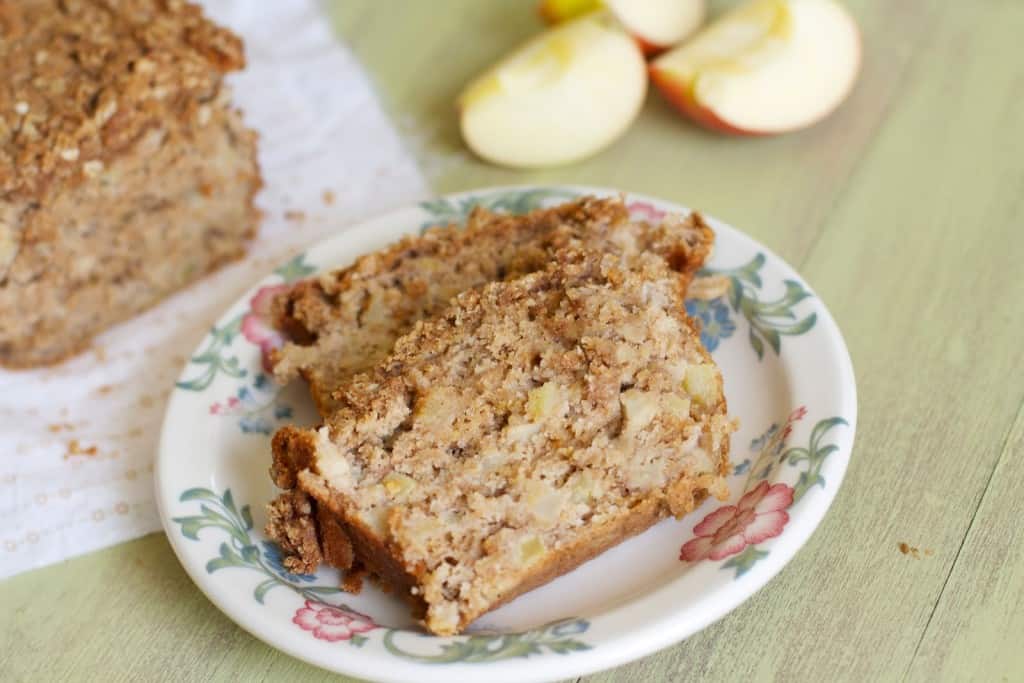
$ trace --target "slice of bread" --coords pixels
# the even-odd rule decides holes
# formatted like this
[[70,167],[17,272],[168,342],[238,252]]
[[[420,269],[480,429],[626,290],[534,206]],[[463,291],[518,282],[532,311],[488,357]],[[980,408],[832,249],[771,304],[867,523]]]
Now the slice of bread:
[[[273,354],[274,371],[278,381],[287,381],[299,373],[306,379],[321,416],[329,415],[336,403],[332,395],[356,373],[374,366],[389,354],[399,336],[409,331],[417,320],[441,311],[454,294],[488,282],[519,276],[545,267],[555,250],[575,243],[596,251],[620,249],[623,243],[633,243],[633,249],[651,249],[670,260],[685,286],[703,265],[713,246],[714,234],[698,214],[668,217],[662,226],[629,221],[629,213],[621,198],[587,198],[520,216],[497,214],[478,207],[472,212],[466,227],[437,227],[357,260],[352,266],[298,284],[276,303],[278,324],[292,340]],[[323,560],[340,568],[348,567],[331,559],[352,557],[347,547],[321,523],[326,516],[302,492],[292,492],[299,467],[283,456],[274,459],[270,476],[285,492],[268,506],[267,534],[280,545],[285,566],[297,573],[313,573]]]
[[[553,250],[578,240],[598,250],[622,233],[619,229],[629,221],[629,212],[620,198],[587,198],[518,216],[494,213],[478,207],[471,213],[466,226],[433,227],[421,235],[408,237],[385,249],[362,257],[350,266],[300,283],[275,302],[275,319],[290,341],[270,355],[275,377],[284,383],[299,374],[305,378],[321,415],[329,413],[334,404],[332,393],[356,373],[373,366],[390,352],[396,339],[410,330],[416,321],[439,312],[457,293],[489,282],[513,278],[545,267]],[[684,219],[675,257],[683,274],[690,278],[701,267],[713,243],[713,232],[696,213]]]
[[[461,293],[439,316],[420,322],[396,343],[392,353],[335,394],[336,408],[320,429],[284,428],[273,437],[274,457],[296,472],[298,487],[336,517],[357,561],[418,605],[430,633],[457,634],[480,615],[569,570],[670,514],[681,517],[710,494],[725,498],[730,432],[721,375],[683,309],[687,263],[671,257],[685,242],[684,231],[669,223],[656,230],[624,231],[601,252],[570,246],[555,253],[544,270]],[[657,234],[656,245],[636,237]]]

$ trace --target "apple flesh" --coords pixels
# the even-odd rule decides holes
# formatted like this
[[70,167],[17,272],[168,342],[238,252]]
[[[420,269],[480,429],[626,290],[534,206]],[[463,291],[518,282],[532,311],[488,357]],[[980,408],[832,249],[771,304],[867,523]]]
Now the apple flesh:
[[835,0],[753,0],[722,16],[688,42],[654,60],[649,68],[653,82],[672,103],[696,122],[716,131],[744,135],[770,135],[806,128],[830,114],[848,95],[859,71],[861,52],[857,24]]
[[692,34],[703,23],[706,13],[706,0],[602,0],[541,0],[537,10],[545,20],[551,23],[557,23],[591,11],[603,5],[607,7],[635,39],[645,55],[654,55],[680,42]]
[[635,118],[644,100],[647,86],[646,64],[636,43],[602,10],[559,25],[534,38],[472,82],[459,98],[460,126],[465,143],[479,156],[496,164],[521,168],[534,168],[566,164],[591,155],[618,138]]
[[636,38],[645,54],[649,55],[656,54],[683,41],[695,32],[702,24],[706,15],[706,0],[605,0],[606,4],[627,30]]

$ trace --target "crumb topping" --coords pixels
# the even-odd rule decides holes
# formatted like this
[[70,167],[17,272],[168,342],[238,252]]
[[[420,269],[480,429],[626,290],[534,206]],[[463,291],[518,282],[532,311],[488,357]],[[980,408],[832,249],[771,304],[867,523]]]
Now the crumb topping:
[[200,123],[204,115],[209,119],[209,103],[219,95],[222,74],[245,66],[241,41],[234,34],[209,22],[196,5],[178,0],[0,0],[0,69],[4,76],[0,89],[0,192],[10,195],[40,196],[54,180],[93,177],[101,173],[108,158],[132,144],[150,128],[174,120]]

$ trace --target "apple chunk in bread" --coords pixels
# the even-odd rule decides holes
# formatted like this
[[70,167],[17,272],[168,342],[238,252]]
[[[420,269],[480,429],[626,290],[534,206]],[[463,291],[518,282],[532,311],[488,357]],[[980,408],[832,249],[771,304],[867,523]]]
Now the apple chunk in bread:
[[596,12],[557,26],[531,40],[471,83],[459,98],[460,126],[465,143],[482,158],[501,165],[525,168],[551,166],[573,162],[600,150],[621,135],[636,116],[645,98],[647,83],[646,65],[637,45],[606,12]]
[[656,59],[649,68],[655,84],[679,109],[703,126],[723,132],[748,135],[768,135],[802,129],[824,118],[843,101],[853,86],[860,64],[860,41],[856,23],[835,0],[753,0],[727,13],[688,42]]

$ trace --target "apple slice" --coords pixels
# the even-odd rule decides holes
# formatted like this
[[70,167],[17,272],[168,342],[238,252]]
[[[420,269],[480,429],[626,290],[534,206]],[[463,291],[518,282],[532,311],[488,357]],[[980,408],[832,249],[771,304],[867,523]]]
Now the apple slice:
[[629,32],[636,38],[645,54],[655,54],[681,42],[695,32],[703,22],[706,15],[706,0],[605,0],[606,4]]
[[604,10],[557,26],[531,40],[472,82],[458,99],[461,132],[469,148],[490,162],[513,167],[532,168],[565,164],[589,156],[618,138],[635,118],[644,100],[647,86],[646,64],[637,45]]
[[537,10],[545,20],[551,23],[557,23],[595,9],[603,5],[609,8],[626,29],[636,39],[645,55],[653,55],[684,40],[700,26],[706,14],[706,0],[541,0]]
[[601,0],[542,0],[538,6],[538,12],[545,21],[553,24],[577,17],[595,10],[602,6]]
[[722,16],[688,42],[654,60],[650,67],[651,78],[664,95],[693,120],[711,129],[740,135],[770,135],[806,128],[831,113],[848,96],[859,70],[861,53],[859,34],[853,18],[835,0],[753,0]]

